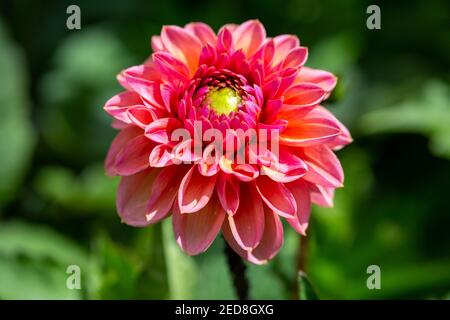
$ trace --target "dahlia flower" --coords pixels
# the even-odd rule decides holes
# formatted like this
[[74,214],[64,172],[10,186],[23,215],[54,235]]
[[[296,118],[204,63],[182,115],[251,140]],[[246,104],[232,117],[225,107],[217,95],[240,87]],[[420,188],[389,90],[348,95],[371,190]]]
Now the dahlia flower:
[[[335,188],[342,187],[344,177],[341,165],[333,151],[351,142],[349,131],[329,112],[319,104],[327,98],[336,84],[337,78],[329,72],[304,67],[309,52],[294,35],[282,35],[270,38],[259,21],[251,20],[238,25],[225,25],[216,34],[207,24],[191,23],[184,27],[164,26],[160,36],[152,36],[151,43],[153,53],[143,64],[126,69],[118,75],[118,80],[125,90],[110,99],[103,108],[114,118],[113,127],[120,130],[112,143],[105,162],[107,174],[121,176],[117,198],[117,210],[123,222],[131,226],[142,227],[172,216],[173,230],[177,243],[189,256],[204,252],[221,232],[230,247],[246,260],[256,264],[265,263],[276,255],[283,243],[283,219],[301,235],[305,235],[312,203],[331,207]],[[240,139],[238,132],[247,133],[250,129],[257,133]],[[244,161],[236,161],[236,154],[243,155]],[[269,143],[273,148],[258,147]],[[208,137],[204,134],[209,130],[214,132]]]

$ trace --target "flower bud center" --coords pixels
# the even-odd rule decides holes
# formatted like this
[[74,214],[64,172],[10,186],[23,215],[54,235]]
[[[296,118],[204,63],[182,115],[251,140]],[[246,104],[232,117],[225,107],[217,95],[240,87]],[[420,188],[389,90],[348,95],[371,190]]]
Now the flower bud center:
[[210,108],[215,111],[219,115],[223,114],[228,115],[232,112],[237,111],[239,105],[241,101],[241,97],[239,95],[234,89],[227,87],[221,88],[215,88],[211,89],[206,98]]

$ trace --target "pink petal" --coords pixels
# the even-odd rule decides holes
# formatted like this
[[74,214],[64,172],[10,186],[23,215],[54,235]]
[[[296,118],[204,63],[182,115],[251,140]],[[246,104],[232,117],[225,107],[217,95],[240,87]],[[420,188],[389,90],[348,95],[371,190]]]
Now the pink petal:
[[258,195],[254,185],[249,183],[241,184],[240,197],[246,200],[241,202],[235,215],[228,215],[228,222],[232,235],[241,248],[245,250],[249,250],[256,247],[260,243],[264,229],[264,210],[262,202]]
[[232,172],[235,177],[244,182],[249,182],[255,180],[259,175],[259,171],[256,166],[249,164],[233,164],[232,167]]
[[208,177],[201,175],[195,164],[188,172],[184,177],[181,183],[180,188],[178,195],[178,200],[180,208],[180,213],[191,213],[196,212],[206,206],[210,199],[214,189],[216,181],[217,175],[210,177]]
[[238,180],[231,175],[221,172],[218,177],[217,182],[217,186],[216,190],[218,195],[218,197],[222,206],[228,214],[235,214],[239,206],[240,198],[239,200],[240,190],[240,184]]
[[264,233],[262,238],[258,246],[250,252],[250,256],[249,261],[254,263],[261,264],[265,263],[276,255],[281,248],[283,241],[283,226],[280,219],[278,215],[267,209],[265,209],[265,214]]
[[274,37],[275,51],[273,62],[274,65],[276,65],[284,59],[289,52],[290,51],[295,48],[299,47],[300,43],[299,39],[294,35],[282,35]]
[[160,70],[161,73],[164,78],[171,79],[177,79],[181,81],[188,81],[190,72],[187,66],[181,61],[177,59],[169,53],[165,52],[157,52],[152,55],[152,57],[156,67]]
[[117,175],[124,176],[131,175],[143,170],[149,167],[149,156],[155,144],[142,135],[139,135],[134,138],[128,141],[116,156],[114,166],[114,170]]
[[275,212],[280,215],[284,217],[293,217],[297,210],[296,203],[293,195],[286,186],[282,183],[274,181],[266,176],[260,176],[256,181],[256,186],[260,196],[269,207]]
[[283,60],[283,68],[298,68],[304,65],[308,57],[308,49],[305,47],[299,47],[292,49],[286,56]]
[[222,228],[222,232],[225,239],[232,249],[243,258],[254,264],[261,265],[267,263],[267,261],[275,256],[280,249],[283,243],[283,227],[279,217],[271,211],[264,207],[265,214],[264,215],[264,233],[259,244],[253,249],[244,250],[238,243],[234,237],[229,224],[226,220]]
[[301,158],[294,155],[292,151],[288,148],[281,146],[279,152],[278,160],[275,155],[269,162],[261,166],[261,171],[270,178],[275,181],[285,183],[293,181],[298,179],[302,177],[307,173],[308,169],[307,165],[305,163]]
[[296,83],[302,83],[306,82],[313,83],[320,86],[324,90],[327,92],[331,92],[336,85],[337,81],[337,77],[332,74],[332,73],[325,71],[306,67],[302,67],[298,75],[297,76]]
[[185,63],[188,68],[193,75],[198,67],[198,63],[202,46],[199,40],[188,32],[181,28],[177,26],[164,26],[161,33],[161,39],[164,46],[174,57]]
[[353,140],[348,129],[337,119],[335,117],[332,113],[323,107],[322,106],[318,106],[316,107],[317,111],[321,112],[321,116],[330,120],[336,123],[340,129],[341,130],[341,134],[335,139],[328,143],[327,144],[328,146],[334,150],[339,150],[346,145],[352,142]]
[[206,206],[199,211],[189,214],[182,214],[178,209],[177,203],[174,204],[173,221],[173,227],[176,240],[179,245],[184,251],[190,255],[196,255],[206,251],[216,237],[222,226],[225,217],[225,213],[216,198],[213,198]]
[[104,110],[116,119],[128,124],[132,123],[127,114],[127,110],[131,107],[136,106],[142,106],[143,103],[138,94],[134,92],[123,92],[116,95],[107,101],[104,107]]
[[138,227],[145,226],[149,224],[146,217],[148,199],[150,196],[153,183],[155,177],[159,171],[158,169],[148,169],[150,170],[143,171],[134,175],[122,177],[118,188],[116,204],[119,215],[124,223]]
[[137,127],[130,126],[120,131],[113,141],[106,157],[105,165],[106,173],[109,175],[130,175],[149,167],[148,158],[153,146],[152,142],[143,136],[143,130]]
[[297,212],[295,217],[286,219],[289,224],[299,233],[306,236],[306,231],[311,211],[311,199],[308,184],[301,180],[297,180],[293,182],[286,185],[293,195],[295,199],[297,206]]
[[199,22],[193,22],[195,23],[190,23],[185,26],[185,29],[188,30],[191,34],[195,35],[203,46],[204,46],[208,43],[212,45],[216,45],[217,39],[217,38],[214,32],[207,24]]
[[184,127],[178,119],[174,118],[161,118],[151,123],[146,127],[145,134],[146,137],[158,143],[165,144],[171,142],[171,134],[175,129]]
[[304,179],[312,183],[321,185],[327,187],[331,187],[335,188],[343,186],[344,175],[342,167],[339,160],[333,152],[326,146],[320,145],[304,149],[304,159],[308,166],[308,172],[305,176]]
[[311,192],[311,198],[312,202],[320,206],[327,207],[333,207],[334,188],[326,187],[320,185],[316,185],[309,183],[308,186]]
[[249,20],[240,25],[235,29],[233,33],[233,37],[235,49],[243,49],[243,50],[247,57],[249,57],[259,49],[266,37],[266,32],[263,25],[257,20]]
[[155,167],[165,167],[173,164],[172,158],[172,149],[170,146],[162,144],[158,144],[160,145],[155,146],[151,152],[149,156],[149,160],[150,166]]
[[181,181],[181,177],[185,175],[188,169],[188,166],[180,165],[174,165],[163,168],[155,179],[152,188],[151,194],[148,201],[147,208],[147,213],[146,217],[149,222],[154,223],[159,221],[167,216],[173,204],[179,189],[179,186]]
[[156,52],[165,50],[161,40],[161,37],[159,36],[152,36],[151,39],[151,46],[153,51]]
[[330,143],[342,133],[338,123],[323,113],[320,109],[314,108],[312,109],[306,108],[306,114],[303,116],[297,116],[301,111],[294,111],[283,114],[284,118],[287,115],[289,122],[287,129],[280,134],[280,143],[291,146],[309,146],[324,143]]
[[127,111],[127,115],[131,122],[143,129],[153,121],[152,111],[147,107],[145,106],[132,106],[134,107],[130,107]]
[[284,105],[281,112],[287,108],[293,108],[289,106],[292,105],[296,107],[302,106],[303,107],[309,106],[313,106],[319,104],[323,99],[326,93],[320,86],[314,84],[308,83],[303,83],[291,86],[284,94]]

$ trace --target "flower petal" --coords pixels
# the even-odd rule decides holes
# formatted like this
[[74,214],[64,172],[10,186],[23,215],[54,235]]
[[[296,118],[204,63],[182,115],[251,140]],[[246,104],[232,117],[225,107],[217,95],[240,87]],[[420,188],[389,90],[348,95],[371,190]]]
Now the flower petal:
[[138,94],[134,92],[123,92],[116,95],[107,101],[104,107],[104,110],[116,119],[128,124],[132,123],[127,114],[127,110],[131,107],[136,106],[143,106],[143,103]]
[[300,42],[297,36],[293,35],[282,35],[274,37],[275,51],[274,57],[273,60],[273,64],[276,65],[283,60],[290,51],[295,48],[299,47],[300,43]]
[[131,175],[147,168],[149,165],[148,157],[151,152],[154,145],[152,142],[143,136],[143,129],[131,126],[120,131],[113,141],[107,155],[105,163],[105,167],[107,175]]
[[225,212],[216,198],[213,198],[206,206],[199,211],[191,214],[183,214],[179,212],[178,205],[175,201],[173,216],[173,227],[176,240],[179,245],[184,251],[190,255],[196,255],[206,251],[216,237],[222,226],[225,216]]
[[311,199],[308,184],[300,179],[286,185],[293,195],[295,199],[297,206],[297,212],[295,217],[286,219],[289,224],[299,233],[306,236],[306,231],[311,211]]
[[288,126],[280,135],[280,143],[291,146],[309,146],[324,143],[330,143],[341,134],[341,129],[338,123],[329,117],[317,108],[304,108],[305,112],[301,117],[299,114],[303,110],[290,111],[283,114],[283,118],[288,118],[289,122]]
[[307,174],[308,168],[304,161],[293,153],[290,148],[287,148],[283,146],[280,146],[278,158],[274,155],[270,158],[269,163],[264,163],[261,167],[261,171],[270,178],[275,181],[285,183],[293,181],[298,179]]
[[199,171],[197,165],[194,165],[187,173],[182,180],[179,191],[178,196],[178,200],[181,213],[192,213],[198,211],[204,207],[209,202],[213,192],[215,186],[217,175],[211,176],[212,177],[203,176]]
[[164,26],[161,33],[161,39],[164,46],[173,56],[186,64],[192,75],[194,74],[198,66],[199,59],[202,46],[199,40],[184,29],[177,26]]
[[284,105],[281,111],[287,108],[292,108],[291,104],[296,107],[302,106],[300,107],[313,106],[319,104],[323,99],[326,93],[320,86],[314,84],[308,83],[303,83],[301,84],[296,84],[287,89],[284,95]]
[[293,217],[297,210],[295,199],[291,192],[285,186],[283,183],[277,182],[265,176],[260,176],[256,181],[256,186],[259,193],[261,197],[268,206],[275,212],[280,215],[284,217]]
[[308,172],[305,176],[304,179],[312,183],[328,187],[338,188],[343,186],[344,175],[342,167],[339,160],[331,149],[323,145],[319,145],[308,148],[305,148],[303,152],[305,161],[308,166]]
[[171,134],[174,130],[178,128],[182,128],[182,123],[178,119],[174,118],[161,118],[151,123],[146,127],[145,134],[146,137],[158,143],[166,144],[170,142]]
[[266,37],[266,32],[263,25],[257,20],[250,20],[243,23],[236,28],[233,32],[233,37],[235,49],[243,49],[243,50],[247,57],[249,57],[259,49]]
[[280,250],[283,243],[283,226],[279,217],[277,214],[266,208],[265,213],[264,234],[258,246],[250,252],[250,256],[249,261],[255,263],[259,264],[263,264],[274,257],[278,252]]
[[179,189],[180,179],[187,171],[189,167],[182,165],[174,165],[163,168],[155,179],[152,187],[152,191],[147,204],[147,213],[146,217],[149,222],[154,223],[159,221],[167,216],[176,198]]
[[240,197],[246,200],[241,202],[235,215],[228,215],[228,222],[232,235],[240,247],[245,250],[249,250],[256,247],[260,243],[264,229],[264,210],[262,202],[256,191],[255,186],[249,183],[241,184]]
[[239,206],[240,198],[239,200],[240,192],[240,184],[238,180],[231,175],[220,171],[217,181],[217,186],[216,190],[221,204],[225,211],[229,214],[235,214]]
[[309,83],[313,83],[320,86],[324,90],[327,92],[331,92],[336,85],[337,81],[337,77],[331,73],[323,70],[314,69],[307,67],[302,67],[299,72],[295,81],[297,83],[303,83],[307,82]]
[[311,198],[312,202],[320,206],[325,207],[333,207],[334,188],[326,187],[319,185],[308,183],[308,186],[311,192]]
[[202,45],[203,46],[204,46],[208,43],[212,45],[216,45],[217,39],[217,38],[213,30],[207,24],[199,22],[194,22],[186,25],[185,28],[187,30],[192,34],[196,36]]
[[160,169],[150,169],[133,175],[122,177],[118,188],[116,204],[119,215],[124,223],[133,226],[139,227],[148,225],[149,223],[146,217],[148,199],[150,196],[153,183],[155,177],[158,173]]

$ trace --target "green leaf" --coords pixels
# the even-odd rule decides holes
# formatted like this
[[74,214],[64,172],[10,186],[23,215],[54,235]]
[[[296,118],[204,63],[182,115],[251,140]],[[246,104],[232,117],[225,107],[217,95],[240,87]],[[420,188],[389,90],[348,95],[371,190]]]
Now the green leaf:
[[300,300],[319,300],[319,298],[315,290],[307,276],[303,271],[299,271],[298,276],[298,295]]
[[78,177],[71,171],[65,167],[55,166],[48,166],[41,169],[36,176],[34,183],[36,189],[40,195],[56,203],[73,211],[74,209],[80,211],[94,211],[103,210],[109,212],[115,211],[115,197],[118,180],[119,179],[105,176],[103,164],[92,164],[84,169]]
[[35,141],[32,127],[28,112],[29,104],[27,96],[27,84],[26,75],[24,67],[25,63],[22,53],[19,48],[12,44],[9,40],[7,36],[1,20],[0,21],[0,73],[3,80],[0,86],[0,137],[0,155],[0,205],[9,200],[18,187],[26,172],[26,169],[29,163]]
[[403,132],[408,133],[416,133],[424,135],[430,138],[430,147],[432,152],[438,156],[450,159],[450,90],[448,85],[437,80],[432,80],[425,84],[419,94],[393,105],[374,110],[366,114],[361,118],[360,125],[362,132],[366,134],[389,133]]
[[97,237],[95,245],[95,260],[93,269],[95,272],[95,279],[91,293],[93,299],[133,299],[138,298],[135,288],[137,287],[137,281],[141,267],[140,261],[136,259],[124,248],[120,247],[110,239],[107,235],[102,233]]
[[82,287],[89,282],[88,261],[87,253],[70,240],[47,227],[32,225],[17,221],[0,224],[0,298],[5,299],[79,299],[83,297],[84,290],[72,290],[66,287],[66,282],[69,275],[66,272],[68,266],[75,265],[80,266]]
[[50,259],[58,263],[70,265],[75,264],[83,267],[88,265],[88,255],[84,250],[70,240],[54,231],[48,227],[33,225],[18,221],[7,222],[0,224],[0,255],[4,257],[13,258],[20,255],[33,259]]

